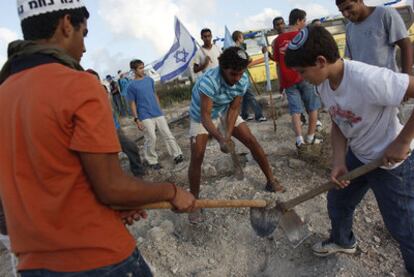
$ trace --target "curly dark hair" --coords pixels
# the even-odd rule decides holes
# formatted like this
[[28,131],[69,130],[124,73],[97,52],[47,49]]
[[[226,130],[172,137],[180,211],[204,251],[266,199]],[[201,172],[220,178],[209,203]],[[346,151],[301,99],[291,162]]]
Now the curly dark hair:
[[224,50],[223,52],[218,59],[219,59],[219,64],[221,69],[230,69],[239,70],[246,69],[249,63],[249,57],[248,55],[242,48],[234,46],[235,47],[230,47]]
[[66,9],[32,16],[22,20],[21,25],[23,36],[25,40],[32,40],[47,39],[51,38],[54,34],[58,25],[60,19],[66,15],[70,15],[70,21],[75,30],[79,30],[81,24],[85,20],[89,18],[89,11],[84,7],[73,9]]
[[338,47],[333,37],[324,27],[320,26],[308,26],[309,35],[306,41],[299,49],[295,50],[288,48],[286,52],[285,58],[285,62],[288,67],[305,67],[312,66],[316,65],[316,60],[318,56],[322,56],[326,58],[329,63],[335,63],[340,57]]

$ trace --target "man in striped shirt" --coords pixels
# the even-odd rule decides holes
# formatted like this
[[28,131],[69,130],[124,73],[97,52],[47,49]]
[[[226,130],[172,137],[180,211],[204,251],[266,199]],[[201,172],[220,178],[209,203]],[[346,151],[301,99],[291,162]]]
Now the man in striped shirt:
[[[189,169],[190,192],[197,198],[199,197],[200,185],[201,167],[205,151],[209,136],[213,137],[219,142],[221,151],[228,154],[234,146],[230,136],[233,136],[245,145],[251,151],[252,155],[258,163],[267,179],[266,190],[271,191],[284,191],[284,189],[273,175],[271,168],[263,150],[253,135],[245,122],[239,117],[239,112],[242,99],[249,85],[248,76],[245,71],[249,63],[249,58],[246,52],[238,47],[230,47],[225,50],[219,58],[219,67],[209,69],[202,77],[198,79],[192,91],[192,101],[190,107],[190,119],[191,159]],[[201,222],[204,218],[200,210],[189,215],[190,222],[195,223]],[[224,133],[220,132],[218,128],[220,117],[223,117],[223,121],[226,127]]]

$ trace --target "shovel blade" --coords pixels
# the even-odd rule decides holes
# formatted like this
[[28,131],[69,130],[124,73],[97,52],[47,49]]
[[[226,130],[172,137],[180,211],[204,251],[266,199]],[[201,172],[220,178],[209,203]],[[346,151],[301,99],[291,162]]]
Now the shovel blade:
[[311,234],[307,226],[302,220],[298,214],[292,209],[286,212],[281,216],[280,220],[280,224],[284,232],[294,248],[298,247],[304,240],[308,238]]
[[281,216],[281,212],[275,208],[271,209],[261,208],[251,208],[250,213],[250,217],[251,225],[254,230],[258,236],[262,237],[266,237],[271,235],[277,227]]

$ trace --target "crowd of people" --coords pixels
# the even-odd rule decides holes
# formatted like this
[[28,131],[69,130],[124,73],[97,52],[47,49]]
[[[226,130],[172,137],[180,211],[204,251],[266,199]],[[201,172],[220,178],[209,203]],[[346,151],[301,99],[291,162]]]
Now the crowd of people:
[[[266,154],[245,120],[253,119],[246,110],[251,106],[258,122],[267,121],[252,92],[247,68],[254,63],[243,48],[242,32],[233,32],[235,46],[222,50],[212,43],[211,29],[201,30],[203,44],[196,55],[192,69],[197,76],[189,108],[191,153],[188,170],[189,190],[168,182],[147,182],[142,177],[147,169],[158,170],[162,167],[155,149],[157,128],[175,164],[182,164],[185,158],[169,128],[159,102],[153,80],[144,74],[144,61],[132,59],[129,65],[135,79],[129,80],[119,71],[117,81],[109,75],[104,78],[110,84],[107,91],[98,80],[100,76],[92,69],[84,70],[80,64],[82,55],[85,51],[84,38],[88,33],[87,21],[90,15],[82,1],[52,1],[47,5],[31,5],[29,0],[18,0],[18,13],[24,39],[9,43],[8,58],[0,74],[0,108],[3,112],[0,127],[10,131],[0,133],[0,230],[5,241],[10,238],[11,250],[18,258],[18,272],[22,276],[152,276],[151,271],[136,246],[135,240],[124,225],[146,217],[145,211],[127,208],[168,200],[177,212],[188,212],[189,223],[198,224],[205,219],[202,210],[194,208],[200,192],[201,168],[209,136],[217,141],[223,154],[233,152],[235,138],[249,149],[267,180],[263,187],[269,192],[280,193],[286,190],[273,174]],[[286,94],[297,148],[310,144],[324,143],[317,137],[318,111],[322,105],[330,113],[333,156],[331,179],[339,188],[329,191],[327,208],[332,227],[329,238],[314,245],[311,249],[315,255],[326,256],[336,253],[356,253],[357,240],[352,230],[353,216],[356,207],[369,189],[373,190],[386,226],[399,245],[407,271],[414,277],[414,158],[411,154],[414,135],[414,115],[403,126],[398,119],[398,108],[405,99],[414,98],[414,80],[412,76],[412,46],[400,15],[393,8],[369,7],[361,0],[336,0],[337,8],[349,22],[346,28],[346,60],[340,57],[337,44],[330,33],[317,20],[306,26],[306,12],[299,9],[290,11],[288,27],[281,16],[273,20],[273,27],[279,34],[272,44],[272,52],[262,51],[276,62],[281,92]],[[133,116],[137,128],[144,132],[144,162],[140,158],[136,144],[128,140],[120,128],[118,116]],[[378,159],[383,162],[383,166],[351,182],[338,179],[348,171]],[[134,177],[122,172],[117,156],[121,150],[129,156]],[[306,137],[302,136],[301,116],[306,112],[309,120]],[[401,72],[397,66],[395,52],[397,45],[401,50]],[[110,206],[124,206],[126,211],[115,211]]]

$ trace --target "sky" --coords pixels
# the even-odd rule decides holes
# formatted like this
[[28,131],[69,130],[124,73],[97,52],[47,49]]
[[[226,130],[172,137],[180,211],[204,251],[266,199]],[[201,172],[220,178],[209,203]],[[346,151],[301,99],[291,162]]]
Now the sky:
[[[84,68],[92,68],[99,72],[102,76],[108,74],[115,75],[118,70],[127,71],[130,60],[136,58],[143,60],[147,64],[157,60],[165,54],[173,43],[174,35],[174,16],[177,16],[184,25],[197,40],[201,42],[199,33],[202,28],[207,27],[211,29],[214,37],[223,37],[225,24],[230,31],[239,30],[244,31],[271,28],[273,18],[277,16],[283,16],[287,22],[289,11],[296,7],[305,10],[309,21],[313,19],[329,15],[338,15],[334,0],[287,0],[283,1],[257,0],[227,0],[223,1],[215,0],[84,0],[91,15],[88,21],[89,32],[85,42],[87,51],[84,55],[81,63]],[[1,5],[0,14],[0,66],[6,61],[7,53],[7,44],[11,41],[22,37],[15,0],[0,0]],[[369,4],[378,4],[381,0],[365,0]]]

